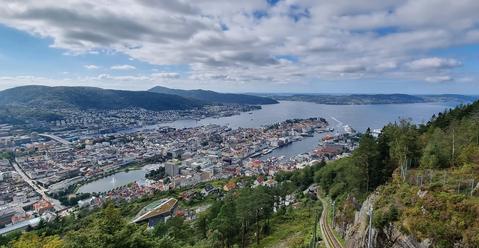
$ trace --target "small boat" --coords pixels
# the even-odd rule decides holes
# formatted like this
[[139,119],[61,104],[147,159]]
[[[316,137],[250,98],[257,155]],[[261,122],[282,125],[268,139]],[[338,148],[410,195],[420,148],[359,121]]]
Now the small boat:
[[307,132],[299,134],[304,137],[313,137],[313,134],[311,133],[305,133]]
[[250,156],[252,158],[260,156],[262,154],[259,152],[257,152],[253,154]]
[[262,154],[265,155],[270,153],[274,150],[272,149],[267,149],[263,151]]

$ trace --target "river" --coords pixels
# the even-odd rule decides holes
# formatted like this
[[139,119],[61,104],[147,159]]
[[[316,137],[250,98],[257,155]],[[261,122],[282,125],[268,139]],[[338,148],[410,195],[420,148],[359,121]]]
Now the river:
[[[275,123],[289,119],[299,118],[320,117],[327,119],[331,126],[338,129],[347,124],[358,131],[363,132],[368,128],[375,129],[381,128],[388,123],[397,121],[403,118],[411,119],[414,123],[423,123],[429,120],[433,114],[438,113],[446,109],[454,107],[459,104],[450,102],[432,103],[397,104],[365,105],[326,105],[307,102],[283,101],[278,104],[268,105],[263,105],[261,110],[246,112],[234,116],[219,118],[208,118],[197,121],[195,120],[180,120],[170,123],[149,126],[148,128],[155,128],[159,126],[169,126],[177,128],[185,128],[211,124],[227,125],[233,128],[243,127],[248,128],[258,128],[262,126]],[[122,186],[134,181],[144,181],[144,177],[148,168],[144,168],[140,170],[131,170],[128,172],[121,172],[86,184],[80,187],[78,192],[82,193],[103,192]],[[317,145],[318,137],[307,137],[302,140],[281,148],[275,150],[265,157],[277,156],[275,157],[284,156],[289,157],[306,152],[310,151]]]

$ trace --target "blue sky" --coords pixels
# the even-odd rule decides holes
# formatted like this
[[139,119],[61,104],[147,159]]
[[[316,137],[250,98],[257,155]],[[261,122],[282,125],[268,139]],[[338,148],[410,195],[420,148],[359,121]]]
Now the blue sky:
[[[411,1],[373,0],[363,3],[316,1],[279,0],[220,2],[209,0],[191,1],[131,1],[108,4],[91,1],[46,1],[5,2],[0,14],[0,89],[30,84],[57,85],[80,85],[119,89],[145,90],[156,85],[179,88],[200,88],[233,92],[380,93],[448,93],[479,94],[478,75],[479,63],[479,22],[477,1],[462,0],[460,4],[443,0],[423,0]],[[438,19],[435,13],[447,13]]]

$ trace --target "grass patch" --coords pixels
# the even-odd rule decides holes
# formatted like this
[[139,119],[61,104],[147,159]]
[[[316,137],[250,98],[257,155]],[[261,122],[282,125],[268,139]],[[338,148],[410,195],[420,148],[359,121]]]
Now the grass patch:
[[[321,213],[321,207],[319,201],[310,207],[302,206],[300,208],[296,209],[289,208],[285,214],[277,214],[272,218],[270,223],[272,227],[271,233],[266,237],[260,240],[260,245],[252,244],[251,247],[272,247],[276,248],[287,247],[308,247],[310,241],[313,235],[315,212],[319,214]],[[317,236],[320,236],[320,229],[318,224]]]

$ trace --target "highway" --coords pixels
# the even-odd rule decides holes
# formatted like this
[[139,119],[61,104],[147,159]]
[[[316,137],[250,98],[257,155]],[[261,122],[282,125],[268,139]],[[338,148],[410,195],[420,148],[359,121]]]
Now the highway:
[[323,235],[323,239],[325,242],[327,248],[343,248],[342,244],[339,241],[335,235],[327,220],[328,209],[329,207],[329,203],[323,199],[321,199],[321,200],[323,204],[323,209],[320,220],[320,228]]
[[19,165],[16,161],[12,161],[12,164],[17,173],[21,176],[23,180],[29,184],[34,190],[42,196],[42,198],[51,203],[56,211],[60,211],[66,208],[66,207],[62,205],[59,201],[50,197],[44,192],[48,191],[43,187],[39,185],[38,185],[32,180],[28,177],[28,176]]
[[50,134],[39,134],[39,136],[48,138],[56,141],[64,145],[69,145],[72,144],[68,141],[60,137]]

